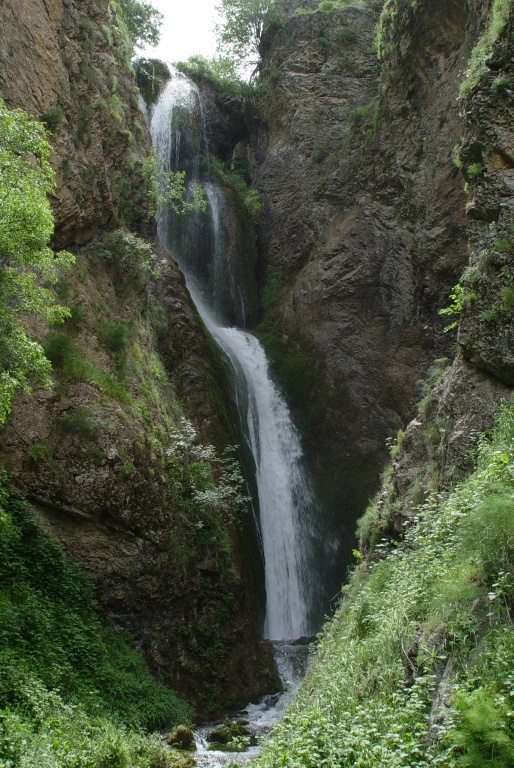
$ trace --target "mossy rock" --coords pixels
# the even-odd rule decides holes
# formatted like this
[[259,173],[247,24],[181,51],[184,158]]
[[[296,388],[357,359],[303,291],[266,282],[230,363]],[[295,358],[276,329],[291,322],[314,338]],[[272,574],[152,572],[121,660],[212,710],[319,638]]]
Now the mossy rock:
[[171,749],[167,757],[166,764],[166,768],[194,768],[196,764],[194,758],[190,756],[186,756],[175,751]]
[[[247,746],[254,745],[256,742],[255,738],[245,726],[249,724],[247,720],[239,720],[235,721],[227,720],[208,734],[207,739],[210,745],[208,749],[217,749],[225,751],[244,751]],[[243,737],[247,737],[245,747],[239,741]]]
[[194,750],[196,746],[193,732],[185,726],[177,726],[174,730],[169,733],[165,739],[167,744],[179,750],[190,751]]
[[163,62],[157,59],[147,59],[141,58],[135,63],[136,79],[136,83],[146,104],[149,105],[156,103],[165,84],[170,78],[170,72],[168,66]]

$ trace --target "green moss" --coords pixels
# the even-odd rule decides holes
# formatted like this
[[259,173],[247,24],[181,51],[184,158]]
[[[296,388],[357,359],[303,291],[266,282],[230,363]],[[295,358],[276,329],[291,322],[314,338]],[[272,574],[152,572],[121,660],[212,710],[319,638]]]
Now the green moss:
[[375,32],[374,48],[380,60],[384,62],[395,52],[396,48],[394,41],[395,35],[398,29],[407,25],[416,11],[418,6],[418,0],[386,0],[382,8]]
[[484,169],[484,165],[481,163],[473,163],[466,167],[466,172],[467,176],[471,179],[475,179],[476,178],[483,173]]
[[277,326],[271,321],[267,321],[258,328],[258,337],[262,342],[269,356],[280,387],[287,394],[287,398],[292,407],[302,412],[307,422],[314,406],[311,396],[312,389],[316,379],[316,366],[313,356],[310,351],[289,339],[287,345],[280,337]]

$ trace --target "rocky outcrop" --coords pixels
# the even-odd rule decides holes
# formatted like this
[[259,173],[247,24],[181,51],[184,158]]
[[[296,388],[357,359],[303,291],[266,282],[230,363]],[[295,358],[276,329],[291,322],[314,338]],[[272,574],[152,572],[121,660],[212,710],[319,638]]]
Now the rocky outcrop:
[[411,7],[395,30],[380,70],[372,45],[381,3],[349,7],[342,11],[298,14],[290,3],[264,36],[262,75],[266,84],[262,102],[268,129],[255,135],[256,182],[263,196],[264,213],[261,234],[265,267],[282,278],[276,302],[267,313],[262,331],[271,351],[278,349],[283,362],[276,365],[299,418],[331,522],[332,534],[340,539],[339,562],[348,563],[353,524],[377,484],[379,471],[386,457],[385,441],[411,419],[419,393],[416,383],[434,359],[449,354],[452,340],[441,332],[444,324],[438,314],[467,261],[464,178],[452,162],[452,151],[462,135],[464,125],[458,100],[459,84],[479,25],[462,0],[451,2],[420,2],[414,14]]
[[[216,434],[221,446],[227,442],[219,384],[225,373],[207,344],[178,272],[173,268],[162,281],[162,306],[136,283],[124,284],[115,268],[95,263],[96,244],[79,252],[80,266],[66,280],[66,294],[74,310],[73,320],[58,330],[32,329],[41,337],[54,364],[54,388],[18,397],[2,437],[1,461],[15,484],[34,505],[39,517],[95,582],[100,608],[116,627],[128,631],[157,678],[192,698],[203,716],[241,705],[280,685],[273,670],[270,648],[260,640],[256,622],[259,607],[251,592],[244,563],[252,536],[237,506],[197,500],[194,489],[212,492],[223,477],[224,466],[204,444],[209,435]],[[198,437],[182,422],[184,411],[177,394],[200,427]]]
[[[45,524],[95,582],[100,610],[119,628],[128,631],[156,676],[194,700],[201,715],[241,705],[279,687],[268,646],[261,642],[258,630],[260,559],[247,553],[256,545],[249,517],[232,508],[195,501],[193,488],[206,491],[223,481],[223,466],[205,446],[212,443],[220,451],[234,441],[230,418],[225,370],[191,303],[182,277],[173,265],[162,271],[162,254],[152,254],[151,246],[126,231],[130,227],[152,234],[148,218],[148,188],[142,165],[151,148],[138,100],[127,47],[113,6],[105,0],[49,0],[42,5],[28,0],[17,2],[0,3],[0,94],[11,108],[19,107],[44,120],[52,135],[57,186],[53,205],[56,223],[55,246],[72,248],[78,264],[57,287],[60,298],[72,308],[72,319],[62,328],[50,328],[30,320],[32,333],[43,342],[54,365],[54,388],[17,397],[10,420],[2,432],[1,462],[18,488],[31,500]],[[183,417],[195,424],[196,438],[182,421]],[[105,228],[122,227],[106,237]]]
[[68,0],[23,0],[17,3],[8,0],[0,5],[0,95],[10,108],[19,107],[45,122],[52,135],[57,186],[53,205],[56,221],[55,242],[58,248],[84,242],[92,237],[97,227],[115,218],[122,223],[141,225],[148,212],[147,185],[142,172],[148,145],[146,129],[138,105],[138,96],[130,60],[130,43],[123,37],[114,8],[105,0],[89,0],[79,3]]
[[[465,179],[468,199],[465,207],[469,242],[469,263],[462,276],[461,287],[453,304],[457,319],[460,312],[457,355],[447,373],[440,372],[438,384],[421,402],[417,417],[408,426],[393,461],[393,470],[379,497],[375,524],[370,536],[368,530],[361,543],[365,551],[379,535],[398,537],[411,517],[416,504],[424,500],[430,491],[450,488],[453,483],[470,472],[474,466],[476,440],[480,434],[491,430],[499,403],[510,400],[514,383],[512,364],[513,321],[512,314],[514,256],[512,230],[513,190],[512,149],[514,145],[512,102],[511,96],[514,87],[511,46],[514,18],[512,13],[481,69],[481,75],[462,103],[464,120],[463,133],[458,149],[458,161]],[[474,19],[482,35],[491,21],[491,8],[481,6]]]

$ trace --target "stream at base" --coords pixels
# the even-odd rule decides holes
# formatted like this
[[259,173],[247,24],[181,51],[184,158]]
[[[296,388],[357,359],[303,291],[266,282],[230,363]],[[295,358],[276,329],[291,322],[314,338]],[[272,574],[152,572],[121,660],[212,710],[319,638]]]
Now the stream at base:
[[244,722],[246,730],[256,739],[257,745],[248,747],[244,752],[225,751],[209,749],[208,735],[221,723],[212,723],[201,726],[194,732],[197,747],[194,758],[199,768],[216,768],[230,763],[247,764],[259,754],[262,741],[276,724],[281,720],[288,705],[292,702],[307,671],[309,660],[309,647],[305,638],[298,640],[287,640],[273,641],[275,663],[284,688],[284,692],[266,696],[258,703],[250,705],[232,715],[231,720]]

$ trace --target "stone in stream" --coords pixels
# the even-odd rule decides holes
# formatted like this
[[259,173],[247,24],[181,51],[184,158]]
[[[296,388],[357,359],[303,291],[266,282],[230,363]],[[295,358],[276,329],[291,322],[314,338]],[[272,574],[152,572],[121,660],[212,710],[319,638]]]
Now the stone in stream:
[[209,749],[213,749],[225,751],[245,751],[248,746],[253,746],[257,743],[255,738],[247,728],[248,720],[238,720],[236,721],[226,720],[223,724],[214,729],[208,734],[207,739],[209,742]]
[[188,728],[184,726],[178,726],[170,732],[165,739],[166,743],[177,749],[191,751],[196,748],[193,732]]

